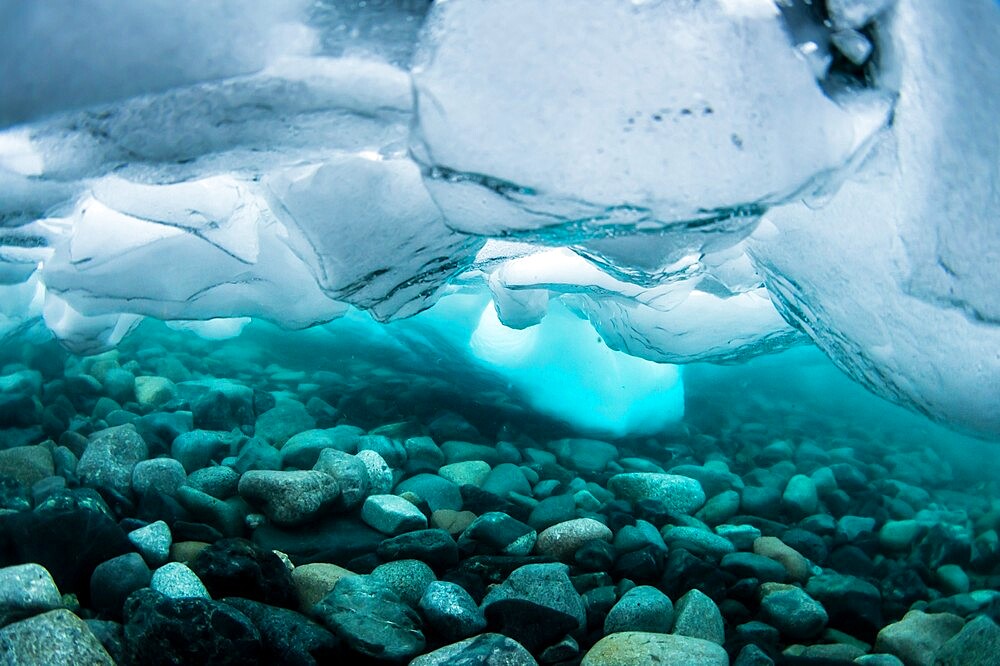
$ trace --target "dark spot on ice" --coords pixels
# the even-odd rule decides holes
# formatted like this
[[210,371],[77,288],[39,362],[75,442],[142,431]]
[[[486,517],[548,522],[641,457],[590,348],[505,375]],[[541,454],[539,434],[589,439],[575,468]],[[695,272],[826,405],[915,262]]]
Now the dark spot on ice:
[[652,117],[653,121],[658,122],[662,121],[662,116],[659,114],[653,114]]
[[742,138],[738,135],[733,133],[730,138],[734,146],[741,150],[742,150],[743,146],[743,142]]
[[683,116],[689,116],[693,115],[691,110],[687,108],[684,108],[680,110],[680,114]]

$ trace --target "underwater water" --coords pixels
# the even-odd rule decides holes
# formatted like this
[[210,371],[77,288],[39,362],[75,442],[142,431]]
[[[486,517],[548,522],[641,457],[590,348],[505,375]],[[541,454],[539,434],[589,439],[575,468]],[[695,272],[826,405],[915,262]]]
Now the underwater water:
[[1000,2],[900,0],[505,0],[0,1],[0,665],[329,664],[681,665],[854,664],[935,666],[1000,664],[1000,168]]

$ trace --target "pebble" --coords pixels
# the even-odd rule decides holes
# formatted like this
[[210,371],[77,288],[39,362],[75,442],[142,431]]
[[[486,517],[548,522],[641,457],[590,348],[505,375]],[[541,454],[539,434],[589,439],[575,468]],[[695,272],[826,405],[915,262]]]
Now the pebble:
[[437,649],[414,659],[408,666],[474,666],[480,664],[503,666],[537,666],[538,663],[524,647],[511,638],[495,633],[485,633]]
[[74,666],[78,665],[97,666],[115,666],[114,661],[88,627],[85,622],[68,610],[57,609],[7,625],[0,630],[0,654],[4,666]]
[[255,663],[286,664],[309,666],[333,663],[343,656],[339,640],[327,629],[302,614],[288,609],[271,606],[244,598],[228,597],[222,601],[248,618],[259,632],[262,645],[261,655]]
[[49,572],[39,564],[28,563],[0,568],[0,627],[20,619],[61,607],[61,595]]
[[936,652],[963,628],[964,622],[962,618],[948,613],[929,614],[918,610],[911,610],[899,621],[886,626],[878,632],[874,650],[893,654],[909,666],[933,666]]
[[531,487],[520,467],[511,463],[501,463],[492,469],[481,486],[482,490],[504,497],[512,493],[531,496]]
[[366,656],[386,661],[399,661],[408,660],[423,652],[426,644],[419,615],[399,598],[387,585],[369,576],[358,575],[342,577],[331,592],[313,608],[313,614],[354,650]]
[[82,484],[92,487],[109,490],[124,496],[131,495],[132,475],[135,465],[149,456],[149,449],[133,425],[124,425],[99,431],[91,436],[77,466],[77,473]]
[[813,638],[819,635],[827,624],[828,616],[823,606],[799,587],[774,583],[765,583],[762,587],[761,611],[763,619],[777,628],[785,636],[794,641],[799,641]]
[[417,605],[429,629],[447,641],[457,641],[482,632],[487,625],[484,615],[468,592],[463,588],[455,583],[443,581],[431,581]]
[[613,606],[605,619],[604,626],[605,635],[626,631],[660,633],[668,633],[673,625],[673,605],[670,599],[658,589],[647,585],[634,587],[624,594]]
[[355,456],[364,465],[368,475],[370,487],[370,492],[377,494],[386,494],[390,492],[394,484],[392,470],[383,458],[377,452],[370,450],[362,450]]
[[327,474],[335,479],[340,490],[340,495],[334,500],[333,509],[340,511],[349,511],[361,505],[371,490],[371,479],[369,473],[369,469],[360,457],[332,448],[322,450],[313,468],[316,471]]
[[400,482],[396,487],[394,492],[401,495],[408,492],[413,493],[428,504],[431,510],[446,509],[461,510],[463,503],[462,495],[458,485],[438,475],[423,473],[411,477]]
[[227,499],[237,494],[240,477],[239,473],[229,467],[221,465],[199,469],[193,472],[188,476],[187,485],[221,500]]
[[0,451],[0,476],[6,476],[14,479],[26,486],[30,486],[54,474],[55,470],[52,451],[45,446],[31,445],[27,446],[17,446]]
[[149,588],[169,598],[175,599],[190,598],[200,598],[209,599],[210,595],[202,582],[192,570],[187,565],[177,562],[171,562],[160,567],[153,572]]
[[136,548],[150,566],[159,566],[166,562],[169,556],[172,539],[171,531],[166,523],[161,520],[127,533],[129,540]]
[[133,467],[131,483],[133,492],[140,497],[149,490],[173,497],[179,487],[186,482],[186,473],[183,466],[179,461],[172,458],[164,457],[147,460],[141,460]]
[[691,514],[698,510],[706,501],[705,493],[698,481],[688,477],[669,474],[647,473],[623,473],[611,477],[608,481],[608,489],[618,497],[634,503],[644,500],[655,500],[663,503],[669,511],[684,514]]
[[695,554],[708,555],[716,558],[720,558],[735,551],[735,547],[731,541],[707,530],[696,527],[665,527],[661,533],[664,541],[668,547],[682,548]]
[[729,658],[725,650],[718,644],[696,638],[673,634],[638,632],[620,632],[603,637],[584,656],[581,666],[687,666],[695,664],[699,666],[729,666]]
[[493,554],[523,556],[530,554],[535,546],[538,536],[536,531],[527,524],[515,519],[503,512],[487,512],[472,521],[459,538],[458,545],[461,552],[467,556],[479,554]]
[[237,440],[234,436],[227,432],[217,432],[202,430],[193,430],[182,434],[173,440],[170,446],[171,457],[179,462],[188,474],[207,466],[228,453]]
[[149,586],[152,573],[142,556],[137,553],[128,553],[100,563],[94,570],[90,579],[90,602],[94,608],[109,617],[120,619],[124,603],[130,594],[139,589]]
[[800,518],[816,513],[819,507],[819,498],[817,486],[811,477],[801,474],[797,474],[791,478],[785,488],[781,499],[783,507],[793,518]]
[[1000,643],[1000,628],[989,616],[979,615],[971,620],[956,634],[945,642],[935,653],[935,666],[996,666],[1000,661],[998,650]]
[[717,605],[707,596],[699,590],[693,589],[682,596],[678,601],[675,607],[673,634],[700,639],[722,645],[725,639],[724,624],[722,616]]
[[302,471],[287,471],[255,470],[246,472],[240,478],[238,489],[240,496],[267,516],[271,521],[280,526],[298,526],[315,519],[331,506],[341,491],[334,478],[324,473],[310,470]]
[[354,426],[343,425],[328,429],[312,429],[297,433],[290,437],[280,449],[282,466],[303,469],[315,468],[316,463],[326,450],[331,449],[347,455],[356,454],[363,430]]
[[259,415],[256,420],[254,430],[255,436],[280,449],[293,435],[315,428],[316,422],[306,409],[304,405],[298,401],[285,398],[273,408]]
[[410,531],[423,529],[427,527],[427,518],[416,506],[407,500],[396,495],[380,494],[367,497],[362,507],[361,518],[365,523],[386,535],[394,536]]
[[753,552],[778,562],[783,566],[790,580],[802,583],[806,582],[812,574],[812,568],[808,560],[800,553],[786,544],[776,537],[760,537],[753,542]]
[[490,625],[498,627],[500,632],[518,641],[530,651],[536,651],[548,646],[559,640],[567,633],[583,629],[586,625],[586,615],[583,602],[573,586],[568,575],[569,568],[564,564],[549,563],[545,564],[527,564],[516,569],[500,584],[492,588],[483,600],[481,606]]
[[926,526],[919,523],[915,520],[887,521],[879,531],[879,542],[883,549],[893,552],[901,552],[909,550],[926,531]]
[[733,552],[725,555],[722,559],[720,565],[722,569],[731,573],[738,578],[754,578],[762,583],[775,582],[781,583],[787,579],[787,572],[782,564],[776,561],[758,554],[743,552]]
[[541,532],[538,536],[536,548],[539,553],[561,560],[571,560],[578,549],[585,544],[592,541],[601,541],[610,542],[613,535],[612,531],[604,524],[592,518],[578,518],[553,525]]
[[579,472],[592,474],[603,471],[610,463],[618,458],[619,454],[618,448],[611,444],[599,440],[575,438],[556,440],[549,443],[549,449],[554,453],[561,464],[568,468]]
[[401,600],[412,608],[416,609],[428,586],[436,580],[433,570],[425,563],[418,560],[399,560],[378,565],[370,574],[372,578],[388,586]]
[[140,376],[134,378],[133,385],[136,401],[144,410],[149,411],[169,402],[177,396],[177,390],[175,384],[167,378],[155,376]]
[[482,486],[491,471],[490,465],[483,461],[479,460],[470,460],[466,461],[453,463],[440,467],[438,471],[438,475],[446,479],[459,486],[466,485]]

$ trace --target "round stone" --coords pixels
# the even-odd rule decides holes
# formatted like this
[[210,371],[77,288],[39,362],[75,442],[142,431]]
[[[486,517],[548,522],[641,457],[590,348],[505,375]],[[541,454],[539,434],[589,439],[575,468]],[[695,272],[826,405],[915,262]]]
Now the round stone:
[[592,518],[578,518],[554,525],[542,531],[538,536],[536,548],[539,553],[562,560],[571,560],[578,549],[585,544],[592,541],[601,541],[610,542],[613,535],[612,531],[604,524]]

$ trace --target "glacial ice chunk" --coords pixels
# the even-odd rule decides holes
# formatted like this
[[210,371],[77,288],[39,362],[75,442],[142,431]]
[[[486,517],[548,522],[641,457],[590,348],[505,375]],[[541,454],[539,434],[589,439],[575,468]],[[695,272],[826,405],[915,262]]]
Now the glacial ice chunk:
[[727,217],[733,209],[750,211],[783,200],[807,185],[816,175],[845,163],[856,141],[850,115],[823,93],[807,63],[792,48],[779,11],[770,0],[643,3],[620,1],[581,4],[570,0],[494,2],[454,0],[433,7],[414,66],[417,124],[413,153],[428,168],[428,187],[453,228],[476,234],[498,235],[573,225],[579,239],[605,228],[629,229]]

